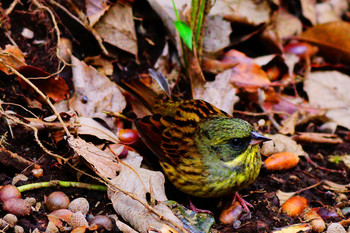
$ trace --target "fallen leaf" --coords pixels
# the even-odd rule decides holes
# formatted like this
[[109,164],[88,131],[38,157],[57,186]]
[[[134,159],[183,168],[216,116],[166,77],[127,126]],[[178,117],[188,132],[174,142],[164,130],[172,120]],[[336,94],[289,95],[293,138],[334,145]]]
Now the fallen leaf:
[[92,57],[87,57],[83,60],[88,64],[91,65],[97,68],[98,72],[99,72],[104,75],[109,76],[113,75],[113,66],[112,62],[108,59],[107,59],[100,55]]
[[86,0],[85,2],[86,12],[87,18],[88,16],[90,26],[94,26],[106,11],[109,9],[110,5],[108,5],[108,0]]
[[[64,79],[59,76],[48,73],[36,67],[27,65],[19,68],[18,71],[24,76],[28,79],[39,89],[51,99],[55,102],[58,102],[65,99],[70,98],[69,89]],[[34,92],[36,91],[30,87],[25,81],[20,78],[17,78],[21,84],[23,88],[28,89]]]
[[298,132],[297,134],[293,135],[293,139],[297,141],[299,141],[311,143],[323,143],[336,144],[343,143],[343,141],[338,135],[334,134],[323,133],[307,132]]
[[[80,156],[84,158],[91,166],[94,171],[101,177],[109,181],[112,186],[119,187],[136,196],[147,203],[146,196],[147,193],[151,194],[154,199],[159,202],[152,207],[166,217],[182,227],[183,224],[171,211],[163,202],[167,200],[165,193],[164,184],[165,181],[163,173],[140,168],[142,157],[138,154],[129,150],[127,157],[121,163],[117,163],[112,153],[107,153],[99,149],[91,143],[88,143],[80,138],[69,137],[67,142],[73,150]],[[123,217],[123,219],[130,223],[136,230],[146,233],[148,229],[152,228],[160,230],[166,226],[162,221],[156,219],[153,214],[140,203],[121,192],[109,190],[109,196],[117,213]]]
[[307,19],[314,25],[316,24],[316,11],[315,7],[316,3],[316,0],[300,0],[301,8],[303,16]]
[[117,2],[108,9],[108,10],[96,24],[95,24],[94,28],[104,41],[109,43],[121,49],[137,56],[138,48],[133,15],[132,8],[130,4]]
[[301,224],[296,224],[283,227],[279,228],[273,230],[272,233],[292,233],[307,232],[311,231],[311,225],[310,227],[308,223],[299,223]]
[[322,54],[325,59],[337,63],[342,62],[349,65],[350,63],[350,23],[342,21],[338,21],[329,23],[317,25],[312,27],[300,34],[297,38],[314,44],[318,46],[320,50],[320,54]]
[[284,10],[280,9],[276,15],[276,17],[274,21],[275,22],[275,26],[273,30],[275,31],[280,39],[286,39],[299,34],[302,32],[302,24],[300,20],[297,16],[293,15],[288,12]]
[[343,14],[347,11],[349,7],[348,4],[348,0],[328,0],[330,1],[318,2],[315,7],[316,8],[317,24],[330,23],[328,22],[340,21]]
[[104,120],[110,128],[114,127],[113,119],[106,114],[106,112],[110,112],[121,113],[126,105],[125,99],[117,85],[105,76],[100,73],[94,68],[72,56],[71,60],[72,60],[73,81],[75,92],[74,96],[70,102],[71,106],[80,116],[84,116],[92,118],[99,118]]
[[242,89],[248,92],[253,92],[257,91],[257,89],[268,86],[270,82],[265,72],[260,66],[255,63],[253,59],[248,57],[243,53],[232,49],[227,52],[222,60],[223,63],[237,64],[229,70],[231,74],[230,73],[231,78],[230,79],[233,85]]
[[[142,159],[142,157],[136,153],[130,151],[127,157],[122,160],[121,168],[118,176],[112,179],[111,183],[123,189],[136,195],[143,200],[146,201],[146,195],[147,193],[151,194],[151,199],[153,198],[158,202],[152,207],[166,217],[172,220],[181,226],[183,226],[183,224],[163,202],[167,200],[165,195],[164,184],[165,181],[164,176],[161,172],[151,171],[140,167]],[[121,192],[113,192],[109,191],[109,196],[112,201],[115,211],[120,215],[138,231],[143,232],[147,232],[147,229],[153,228],[157,232],[165,227],[165,229],[170,229],[164,223],[156,219],[152,213],[141,204]]]
[[210,13],[204,26],[204,36],[205,40],[203,42],[203,50],[206,52],[210,53],[214,53],[226,47],[230,44],[230,35],[232,31],[231,24],[221,16],[217,15],[210,15]]
[[308,95],[309,101],[312,106],[316,108],[322,108],[326,110],[326,116],[331,120],[335,122],[339,125],[350,129],[350,97],[349,93],[350,81],[350,77],[337,71],[319,71],[310,73],[308,77],[304,83],[304,89]]
[[344,185],[340,184],[327,180],[325,180],[323,185],[326,189],[333,190],[333,191],[342,193],[344,192],[348,192],[349,185]]
[[264,135],[267,137],[273,140],[265,142],[264,142],[260,150],[262,154],[268,156],[272,154],[283,152],[289,152],[294,153],[298,155],[305,155],[306,153],[307,152],[303,151],[302,146],[298,144],[290,137],[280,134],[276,134],[272,135]]
[[115,177],[120,169],[120,164],[116,160],[113,154],[107,153],[99,149],[91,143],[89,143],[82,139],[78,137],[78,138],[69,137],[67,141],[69,145],[74,151],[78,155],[82,157],[90,164],[92,168],[99,176],[104,177],[110,180]]
[[216,76],[215,81],[211,82],[206,82],[203,86],[199,86],[193,90],[195,100],[196,99],[201,99],[206,101],[212,104],[218,108],[232,115],[234,104],[240,99],[236,95],[236,88],[233,87],[231,83],[231,75],[232,73],[230,69],[221,73]]
[[280,206],[282,206],[285,202],[287,200],[296,194],[296,192],[284,192],[280,190],[277,190],[276,195],[278,197]]
[[67,209],[59,209],[57,210],[56,210],[47,215],[48,218],[50,222],[54,223],[55,225],[56,226],[60,228],[63,226],[62,220],[68,223],[68,221],[69,223],[73,214],[74,213]]
[[5,64],[10,66],[17,70],[18,69],[21,67],[26,65],[25,62],[24,56],[19,48],[15,46],[9,44],[5,46],[5,50],[0,49],[0,59],[4,60],[0,62],[0,70],[4,72],[9,75],[10,74],[12,74],[12,71],[11,71],[3,65]]
[[273,10],[270,4],[266,1],[261,1],[247,0],[243,1],[239,0],[226,0],[222,1],[216,1],[214,5],[211,10],[211,14],[224,16],[225,18],[235,22],[246,23],[254,25],[258,25],[263,23],[267,23],[269,21],[272,14]]
[[93,119],[88,117],[80,117],[76,119],[77,123],[79,126],[77,129],[77,133],[80,135],[89,135],[94,136],[100,139],[106,140],[115,143],[119,143],[119,139],[118,139],[117,135],[112,132]]

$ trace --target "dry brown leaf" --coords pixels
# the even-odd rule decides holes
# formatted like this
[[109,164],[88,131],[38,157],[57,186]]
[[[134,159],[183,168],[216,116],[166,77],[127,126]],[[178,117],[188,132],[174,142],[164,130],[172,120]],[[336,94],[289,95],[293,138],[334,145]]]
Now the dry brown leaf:
[[[26,65],[18,68],[19,73],[20,73],[28,79],[38,88],[49,97],[52,101],[57,102],[66,99],[70,97],[68,85],[66,83],[64,79],[59,76],[50,74],[43,70],[33,66]],[[31,87],[22,79],[18,78],[19,82],[21,83],[22,87],[30,90],[34,92],[36,91]],[[46,103],[43,99],[42,101]]]
[[120,164],[116,160],[113,155],[105,152],[99,149],[95,146],[78,137],[78,138],[69,137],[68,142],[70,146],[75,152],[77,154],[82,157],[90,164],[92,168],[99,176],[104,177],[108,179],[111,179],[115,177],[120,169]]
[[273,135],[265,135],[273,140],[265,142],[264,141],[263,145],[260,150],[262,154],[268,156],[272,154],[283,152],[289,152],[294,153],[298,155],[304,155],[307,153],[302,149],[301,145],[297,144],[292,138],[281,134],[277,134]]
[[[111,180],[111,183],[126,190],[136,195],[143,200],[146,201],[146,194],[150,193],[154,199],[159,202],[153,207],[163,215],[172,220],[181,226],[183,226],[183,224],[171,211],[162,201],[168,200],[165,195],[164,184],[165,181],[164,176],[161,172],[151,171],[140,167],[142,159],[142,157],[136,153],[129,151],[128,156],[121,161],[129,166],[122,165],[118,176]],[[164,223],[158,220],[142,205],[138,202],[127,196],[121,192],[109,192],[109,196],[117,213],[123,217],[123,219],[130,223],[137,231],[146,232],[151,228],[159,231],[166,226]]]
[[316,0],[300,0],[301,8],[302,8],[302,12],[303,16],[307,19],[314,25],[316,24],[316,11],[315,7],[316,3]]
[[311,231],[311,225],[310,227],[308,223],[299,223],[301,224],[296,224],[287,226],[273,230],[272,233],[292,233],[307,232]]
[[6,64],[16,69],[18,69],[21,67],[26,65],[25,61],[24,56],[19,48],[15,46],[11,45],[6,45],[5,48],[5,50],[0,49],[0,59],[3,59],[3,62],[0,63],[0,70],[4,72],[9,75],[10,74],[12,74],[12,72],[5,67],[2,63]]
[[238,0],[224,0],[220,1],[216,1],[214,5],[211,10],[211,14],[223,16],[231,21],[246,23],[254,25],[258,25],[270,21],[270,17],[273,10],[267,1],[263,1],[245,0],[246,1]]
[[295,135],[293,135],[293,139],[297,141],[300,141],[312,143],[323,143],[336,144],[343,143],[343,141],[338,135],[334,134],[323,133],[307,132],[299,132]]
[[95,24],[94,28],[104,41],[109,43],[121,49],[137,56],[138,49],[137,46],[137,40],[136,35],[133,15],[132,8],[130,4],[117,2],[113,6],[112,5],[99,21]]
[[212,53],[216,52],[226,47],[230,44],[230,35],[232,32],[232,30],[230,22],[226,21],[222,16],[216,15],[210,15],[209,13],[204,29],[204,34],[203,49],[205,52]]
[[109,9],[110,5],[107,4],[108,0],[85,0],[86,12],[87,18],[88,16],[90,26],[94,26],[98,21],[103,14]]
[[325,59],[337,63],[342,62],[346,64],[350,64],[350,23],[342,21],[335,22],[317,25],[308,29],[297,37],[298,39],[310,42],[316,44],[319,48],[321,53]]
[[73,214],[74,213],[67,209],[58,209],[60,210],[56,210],[47,215],[48,218],[50,222],[54,223],[55,225],[56,226],[60,228],[63,226],[62,220],[66,222],[70,222],[71,218]]
[[325,180],[323,185],[326,189],[333,190],[333,191],[342,193],[344,192],[348,192],[349,188],[349,185],[344,185],[340,184],[327,180]]
[[230,81],[231,75],[232,73],[230,69],[221,73],[216,76],[215,81],[211,82],[206,82],[204,86],[199,86],[193,90],[195,99],[201,99],[206,101],[210,103],[228,113],[232,115],[234,104],[240,99],[236,95],[236,88],[233,87]]
[[276,16],[275,21],[275,26],[274,30],[277,34],[279,39],[286,39],[292,36],[300,34],[302,31],[302,24],[300,20],[297,16],[293,15],[288,12],[280,9]]
[[113,65],[111,61],[112,60],[107,59],[100,55],[92,57],[87,57],[83,60],[88,64],[91,65],[97,68],[98,71],[102,74],[106,76],[110,76],[113,75]]
[[288,199],[296,194],[296,192],[284,192],[280,190],[277,190],[276,195],[278,197],[279,201],[279,205],[282,206],[287,199],[288,201]]
[[349,93],[350,81],[350,77],[337,71],[326,71],[324,72],[320,71],[310,73],[308,77],[304,83],[304,89],[309,97],[309,101],[312,106],[316,108],[322,108],[327,110],[326,115],[328,118],[340,125],[349,129],[350,129],[350,97]]
[[330,0],[328,1],[320,2],[315,5],[316,9],[317,23],[320,24],[332,22],[336,21],[340,21],[343,14],[348,10],[349,6],[348,4],[349,4],[348,0]]
[[280,133],[285,134],[289,134],[293,135],[295,132],[295,127],[298,121],[299,114],[298,110],[291,115],[283,120],[282,120],[281,124],[282,126],[279,130]]
[[226,53],[222,61],[223,63],[236,64],[233,68],[230,69],[231,75],[231,80],[232,84],[243,89],[244,90],[250,92],[255,92],[260,88],[268,86],[270,82],[264,70],[260,66],[255,63],[253,59],[248,57],[243,53],[232,49]]
[[80,117],[76,120],[79,125],[77,129],[78,134],[81,135],[89,135],[97,137],[100,139],[106,140],[115,143],[119,143],[119,140],[116,134],[115,134],[109,130],[93,119],[88,117]]
[[[150,193],[159,203],[152,207],[164,216],[181,226],[183,226],[183,224],[162,201],[168,200],[166,199],[164,187],[164,176],[161,172],[151,171],[140,167],[142,159],[142,157],[135,152],[129,151],[127,157],[123,161],[123,163],[117,163],[113,155],[102,151],[93,145],[79,138],[70,137],[68,140],[70,147],[80,156],[87,160],[91,166],[99,176],[110,181],[113,186],[119,187],[137,196],[146,202],[146,193]],[[152,213],[137,201],[126,195],[121,192],[114,192],[110,190],[109,195],[115,210],[120,215],[136,229],[141,232],[148,232],[147,230],[151,227],[159,230],[163,228],[165,224],[154,217]],[[119,175],[115,174],[118,170]]]
[[103,119],[112,129],[113,125],[113,119],[107,116],[106,112],[110,112],[121,113],[126,105],[125,99],[117,85],[105,76],[100,73],[94,68],[85,64],[85,63],[72,56],[73,84],[74,84],[75,94],[70,103],[72,108],[81,116],[87,116],[93,118],[98,118]]

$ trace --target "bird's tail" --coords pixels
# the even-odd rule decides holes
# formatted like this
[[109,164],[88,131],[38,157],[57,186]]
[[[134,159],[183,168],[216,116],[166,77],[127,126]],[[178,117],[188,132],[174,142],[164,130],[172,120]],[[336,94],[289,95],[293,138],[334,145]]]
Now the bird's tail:
[[[147,107],[152,113],[153,106],[161,101],[165,96],[169,96],[167,92],[169,92],[169,88],[166,80],[164,76],[159,72],[157,72],[153,70],[149,70],[150,74],[150,75],[153,79],[157,81],[157,82],[165,92],[164,95],[160,95],[155,92],[150,88],[146,86],[143,82],[138,79],[133,79],[127,80],[120,78],[117,80],[117,84],[127,91],[140,100],[145,107]],[[165,84],[163,84],[164,82],[165,79]],[[165,85],[165,89],[164,90],[164,85]]]

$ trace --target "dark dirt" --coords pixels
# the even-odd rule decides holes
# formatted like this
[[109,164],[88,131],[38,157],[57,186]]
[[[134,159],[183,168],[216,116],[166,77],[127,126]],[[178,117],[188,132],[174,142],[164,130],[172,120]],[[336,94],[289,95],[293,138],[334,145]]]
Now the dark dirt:
[[[278,199],[275,194],[277,190],[288,192],[294,192],[327,180],[342,184],[350,184],[350,179],[347,175],[350,171],[342,162],[338,164],[332,163],[327,160],[327,155],[334,154],[344,154],[350,152],[350,142],[346,135],[339,131],[344,143],[339,145],[317,144],[303,144],[304,151],[309,152],[310,158],[320,166],[342,171],[338,173],[324,171],[314,167],[303,158],[296,167],[289,170],[278,172],[270,172],[263,169],[254,184],[240,192],[246,201],[254,205],[250,219],[243,219],[240,226],[236,229],[229,225],[216,224],[214,228],[222,232],[268,232],[277,227],[285,226],[302,222],[297,218],[292,218],[280,213]],[[30,11],[30,6],[26,3],[22,6],[18,6],[10,16],[5,19],[5,23],[0,31],[0,44],[1,48],[10,43],[4,32],[11,32],[11,37],[26,54],[26,63],[41,68],[49,72],[53,72],[57,70],[58,63],[55,57],[55,37],[51,22],[46,14]],[[6,149],[19,155],[28,160],[40,165],[44,171],[44,176],[38,179],[32,175],[29,168],[24,170],[19,164],[5,165],[0,162],[0,185],[11,183],[13,177],[19,173],[23,173],[30,179],[25,182],[20,181],[17,185],[54,180],[66,180],[93,183],[97,182],[85,176],[78,177],[75,171],[69,167],[58,163],[56,159],[46,154],[36,143],[32,132],[20,126],[11,127],[13,134],[13,139],[9,133],[9,124],[1,117],[0,126],[0,135],[7,133],[6,143],[2,144]],[[155,41],[157,50],[152,48],[145,42],[142,35],[138,34],[140,63],[136,64],[132,57],[123,53],[118,62],[125,67],[129,67],[130,73],[126,74],[132,76],[152,66],[162,50],[165,40],[165,34],[158,17],[152,10],[146,11],[141,9],[150,9],[144,1],[135,1],[135,16],[143,19],[142,23],[147,32],[148,37]],[[30,191],[23,193],[23,197],[35,197],[37,201],[41,201],[52,192],[59,190],[64,192],[72,199],[79,197],[87,198],[91,207],[90,212],[94,215],[98,214],[115,213],[105,192],[92,191],[76,188],[44,188]],[[50,108],[44,104],[42,109],[29,107],[26,98],[33,99],[37,96],[30,91],[22,89],[15,77],[0,73],[0,95],[3,102],[21,105],[32,111],[41,119],[52,114]],[[61,20],[60,25],[63,35],[72,39],[78,57],[83,57],[89,55],[96,55],[100,52],[95,41],[88,33],[78,26],[66,27],[70,21],[60,11],[56,11]],[[308,199],[310,207],[325,207],[330,208],[336,206],[335,193],[325,188],[322,184],[300,193],[300,194]],[[46,216],[47,212],[43,207],[39,212],[35,212],[32,216],[23,217],[19,218],[19,224],[27,231],[37,228],[41,231],[45,231],[48,220]],[[65,141],[55,143],[49,130],[40,131],[39,137],[47,148],[65,157],[71,156],[72,152]],[[192,199],[198,208],[211,209],[217,217],[226,200],[210,200]],[[175,190],[170,184],[166,184],[169,199],[174,199],[186,205],[188,204],[187,197]],[[44,44],[34,45],[31,40],[24,39],[20,34],[25,26],[35,32],[36,39],[45,40]],[[8,104],[4,110],[13,110],[23,117],[32,116],[18,106]],[[91,172],[84,163],[80,162],[79,167],[86,171]],[[254,122],[258,121],[256,117],[239,116]],[[5,1],[1,6],[6,8],[11,1]],[[0,218],[6,214],[3,210],[0,210]],[[336,217],[326,222],[339,221]],[[140,21],[136,21],[136,27],[140,25]],[[77,35],[87,35],[84,39]],[[86,34],[80,34],[80,30]],[[323,157],[318,156],[319,152]]]

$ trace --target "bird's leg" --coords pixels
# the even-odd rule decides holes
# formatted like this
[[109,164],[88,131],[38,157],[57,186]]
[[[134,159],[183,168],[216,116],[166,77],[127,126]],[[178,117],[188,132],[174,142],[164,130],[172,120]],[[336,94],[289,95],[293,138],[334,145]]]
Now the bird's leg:
[[214,214],[209,210],[205,210],[197,208],[193,203],[190,198],[188,198],[189,200],[190,209],[193,211],[200,213],[206,213],[212,215]]
[[253,208],[253,204],[252,206],[249,202],[246,201],[241,197],[240,196],[238,193],[239,192],[235,192],[234,198],[232,202],[233,203],[237,200],[242,206],[244,210],[248,213],[250,213],[250,211],[248,207]]

